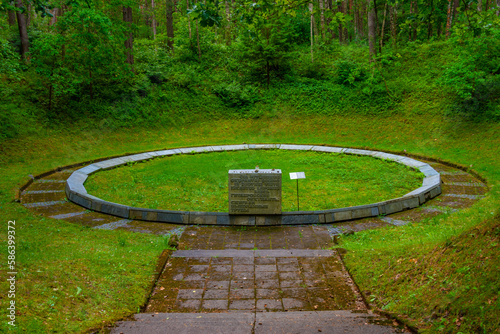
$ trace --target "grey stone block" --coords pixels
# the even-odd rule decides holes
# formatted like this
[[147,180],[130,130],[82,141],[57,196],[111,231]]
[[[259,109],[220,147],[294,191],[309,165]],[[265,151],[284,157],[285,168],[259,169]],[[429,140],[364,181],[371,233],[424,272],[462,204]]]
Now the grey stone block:
[[70,200],[75,203],[85,208],[90,209],[91,207],[91,201],[80,194],[73,192],[72,192],[69,197]]
[[312,212],[308,214],[298,215],[283,215],[281,221],[282,225],[292,225],[311,224],[320,224],[319,215]]
[[124,205],[119,204],[110,202],[106,202],[101,205],[101,212],[116,216],[123,218],[129,218],[129,207]]
[[287,150],[310,150],[314,147],[311,145],[294,145],[282,144],[281,146],[280,144],[280,149]]
[[406,157],[403,158],[403,159],[398,162],[400,163],[410,167],[415,168],[423,167],[423,166],[427,165],[426,163],[416,160]]
[[167,149],[169,150],[164,150],[152,152],[150,152],[150,154],[154,154],[157,156],[168,156],[172,155],[181,154],[181,151],[178,149]]
[[211,146],[206,146],[202,147],[198,147],[182,148],[178,149],[184,154],[199,153],[204,153],[213,152],[213,150]]
[[249,149],[278,149],[280,148],[280,144],[250,144],[248,145]]
[[140,153],[142,154],[138,154],[122,157],[122,159],[126,162],[137,162],[146,160],[151,159],[155,156],[148,153]]
[[66,185],[67,194],[68,196],[70,192],[80,193],[81,194],[86,194],[87,192],[83,184],[85,184],[84,183],[88,177],[88,175],[77,171],[73,173],[72,173],[70,177],[66,180]]
[[430,194],[431,198],[433,198],[441,194],[442,192],[441,187],[439,186],[432,188]]
[[189,224],[198,225],[215,225],[217,222],[217,216],[214,214],[212,214],[204,212],[190,212],[189,215]]
[[353,207],[351,208],[352,214],[352,219],[356,219],[369,217],[373,216],[372,213],[373,206],[361,206],[359,207]]
[[417,168],[427,177],[438,175],[440,174],[430,166],[431,165],[425,164],[424,166]]
[[356,149],[352,149],[348,148],[342,153],[357,155],[373,155],[373,151],[364,150]]
[[226,212],[225,214],[217,216],[216,221],[217,225],[223,225],[225,226],[230,225],[230,221],[229,216]]
[[345,148],[338,147],[322,146],[314,146],[310,149],[313,151],[321,152],[334,153],[342,153]]
[[392,154],[383,152],[374,151],[374,155],[373,153],[372,156],[387,160],[396,161],[396,162],[402,160],[404,157],[397,155]]
[[255,226],[256,221],[255,216],[242,216],[230,215],[229,218],[230,221],[230,225],[234,225],[238,226],[242,225],[247,226]]
[[379,211],[379,210],[378,206],[374,206],[376,207],[372,207],[371,210],[371,215],[372,217],[377,216],[380,214]]
[[351,220],[352,218],[352,212],[349,207],[345,209],[341,209],[338,211],[333,213],[333,221],[337,222],[338,221],[342,221]]
[[213,151],[229,151],[242,150],[246,150],[248,149],[248,145],[246,144],[242,145],[221,145],[211,146]]
[[126,161],[121,158],[116,158],[108,160],[107,160],[96,163],[94,164],[104,170],[113,168],[126,164]]
[[148,221],[158,221],[158,211],[156,210],[151,209],[135,208],[130,208],[129,217],[129,219],[135,220],[133,219]]
[[189,213],[187,212],[177,211],[173,211],[159,210],[158,213],[157,218],[159,222],[171,223],[184,224],[188,224],[189,220]]
[[90,199],[91,203],[91,205],[90,209],[98,212],[102,212],[102,205],[104,205],[108,203],[108,202],[94,196],[90,195],[87,194],[86,197]]
[[256,226],[274,226],[281,225],[281,216],[277,215],[276,216],[272,216],[268,215],[269,216],[256,216],[255,218]]
[[385,203],[385,214],[390,214],[402,211],[403,210],[403,206],[401,201],[399,200],[392,200]]
[[90,175],[100,170],[101,168],[94,164],[92,164],[85,167],[81,168],[76,171],[77,172],[85,174]]
[[420,204],[420,202],[418,196],[414,196],[414,197],[405,198],[401,198],[401,200],[402,206],[404,210],[415,208],[419,206]]
[[66,194],[69,198],[69,193],[76,193],[83,194],[87,194],[87,192],[83,184],[82,184],[78,182],[67,182],[66,184],[65,191],[66,189]]
[[423,181],[422,186],[439,186],[441,183],[441,179],[439,173],[438,175],[428,176],[430,177],[425,177]]
[[87,174],[76,171],[74,171],[66,181],[66,184],[70,186],[72,186],[83,185],[86,180],[87,180],[88,176]]
[[332,213],[326,213],[324,214],[325,218],[325,223],[331,223],[335,222],[334,214]]

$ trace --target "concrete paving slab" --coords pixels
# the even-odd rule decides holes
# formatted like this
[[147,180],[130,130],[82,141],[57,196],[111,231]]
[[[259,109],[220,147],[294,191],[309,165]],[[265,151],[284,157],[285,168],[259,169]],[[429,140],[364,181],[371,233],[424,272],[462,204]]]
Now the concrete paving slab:
[[290,312],[276,312],[256,313],[254,334],[315,334],[319,333],[350,334],[369,334],[410,333],[403,330],[390,327],[379,324],[384,322],[381,318],[369,313],[361,313],[346,311],[296,312],[298,311]]
[[137,321],[129,321],[119,322],[117,327],[111,330],[111,334],[163,334],[167,333],[184,334],[208,333],[227,334],[250,334],[253,328],[255,317],[254,313],[244,312],[242,313],[216,313],[202,314],[176,313],[152,314],[149,313],[136,315],[135,317]]

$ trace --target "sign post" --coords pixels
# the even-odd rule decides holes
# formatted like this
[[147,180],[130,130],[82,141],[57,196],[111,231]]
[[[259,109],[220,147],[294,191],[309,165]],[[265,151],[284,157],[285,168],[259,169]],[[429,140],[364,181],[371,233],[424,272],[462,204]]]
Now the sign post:
[[297,181],[297,201],[298,211],[300,211],[299,198],[299,184],[298,180],[301,179],[305,179],[305,173],[303,172],[293,172],[295,173],[290,173],[290,178],[291,180],[296,179]]

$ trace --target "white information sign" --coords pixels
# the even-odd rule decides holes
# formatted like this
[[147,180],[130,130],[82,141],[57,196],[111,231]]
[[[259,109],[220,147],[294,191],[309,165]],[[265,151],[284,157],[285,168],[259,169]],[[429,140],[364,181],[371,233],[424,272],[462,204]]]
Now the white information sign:
[[293,172],[295,173],[290,173],[290,178],[291,180],[298,179],[303,179],[307,178],[305,176],[305,172]]

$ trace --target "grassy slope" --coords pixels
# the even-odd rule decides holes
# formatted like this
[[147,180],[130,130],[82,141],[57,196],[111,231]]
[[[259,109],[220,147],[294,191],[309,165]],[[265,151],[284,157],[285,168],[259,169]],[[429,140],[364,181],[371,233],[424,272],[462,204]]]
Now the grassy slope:
[[[456,332],[455,313],[465,333],[486,326],[488,332],[499,325],[495,317],[498,308],[497,291],[488,282],[497,282],[498,253],[494,245],[498,238],[494,213],[498,212],[500,172],[499,125],[462,123],[437,117],[421,116],[386,118],[362,117],[324,117],[296,118],[284,116],[280,118],[202,123],[192,127],[153,130],[133,129],[116,133],[104,129],[54,133],[4,143],[0,173],[4,176],[0,181],[0,206],[5,221],[15,219],[18,225],[18,304],[20,332],[52,331],[56,332],[81,331],[135,312],[145,298],[147,281],[164,243],[161,237],[114,232],[89,230],[60,221],[36,217],[13,200],[15,190],[27,179],[27,174],[37,174],[58,166],[123,153],[192,145],[255,142],[315,143],[406,152],[442,159],[467,166],[486,178],[491,189],[489,195],[469,210],[447,216],[435,222],[364,232],[345,240],[343,247],[348,249],[346,262],[363,291],[369,290],[374,302],[392,312],[403,315],[435,330],[443,323],[447,332]],[[448,304],[439,292],[450,287],[460,292],[459,299]],[[0,234],[4,250],[6,228],[2,228]],[[440,279],[448,272],[453,284]],[[481,260],[485,265],[484,270],[475,270]],[[436,279],[423,286],[434,273]],[[5,298],[1,306],[3,318],[5,310]],[[6,292],[5,279],[0,288]]]

